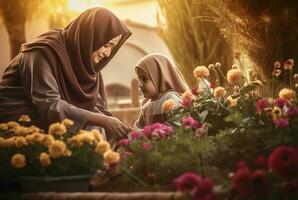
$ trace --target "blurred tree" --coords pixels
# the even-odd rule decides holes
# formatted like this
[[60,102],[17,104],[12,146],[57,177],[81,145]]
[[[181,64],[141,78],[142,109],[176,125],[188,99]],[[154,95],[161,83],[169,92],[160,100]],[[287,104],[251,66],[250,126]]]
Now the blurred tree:
[[49,13],[52,13],[56,9],[60,7],[66,7],[68,0],[0,0],[0,15],[8,33],[11,51],[11,58],[15,57],[18,53],[21,45],[26,41],[25,31],[25,27],[27,20],[35,16],[35,17],[41,15],[47,17]]
[[[198,3],[191,0],[158,0],[161,11],[161,16],[158,16],[161,36],[165,41],[171,52],[179,68],[190,86],[195,84],[192,71],[198,65],[207,65],[217,62],[221,62],[224,72],[231,66],[233,59],[230,44],[228,44],[221,34],[215,23],[211,21],[206,17],[209,12],[209,10],[204,3]],[[163,24],[162,19],[163,17],[165,19]]]
[[[255,64],[264,74],[267,78],[271,77],[273,69],[273,65],[276,60],[283,61],[293,57],[297,62],[298,58],[298,5],[296,0],[261,0],[257,1],[253,0],[205,0],[210,10],[210,14],[215,22],[217,23],[221,31],[229,41],[231,41],[239,48],[245,50],[247,54]],[[298,72],[297,66],[294,71]]]

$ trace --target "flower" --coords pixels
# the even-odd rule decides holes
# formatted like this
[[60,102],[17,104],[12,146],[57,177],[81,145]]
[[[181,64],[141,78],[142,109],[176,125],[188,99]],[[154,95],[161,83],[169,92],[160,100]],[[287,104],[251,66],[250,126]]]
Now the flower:
[[131,144],[130,143],[129,139],[122,139],[118,141],[117,146],[118,147],[127,147]]
[[235,100],[232,96],[228,96],[227,99],[228,103],[228,107],[235,107],[237,105],[238,99],[236,98]]
[[223,96],[227,93],[226,92],[225,88],[221,87],[216,87],[214,90],[214,97],[216,98],[220,98],[225,97]]
[[205,77],[208,77],[210,73],[209,72],[208,68],[204,66],[198,66],[194,69],[193,74],[196,79],[201,79]]
[[27,141],[26,141],[25,137],[21,136],[22,137],[16,137],[15,141],[13,142],[15,142],[15,146],[18,148],[22,147],[23,146],[28,145]]
[[298,106],[293,106],[291,107],[286,111],[285,116],[288,117],[293,117],[297,115],[298,115]]
[[255,165],[259,168],[261,168],[265,169],[267,165],[267,163],[266,158],[262,155],[261,155],[257,157],[258,158],[254,160]]
[[288,101],[286,99],[282,98],[277,98],[279,99],[274,100],[274,105],[280,108],[283,108],[286,104],[287,106]]
[[141,135],[138,131],[132,130],[129,135],[131,136],[129,137],[133,140],[138,140],[141,136]]
[[239,193],[239,195],[244,196],[249,195],[251,192],[251,186],[250,188],[251,182],[251,173],[250,169],[246,166],[247,167],[242,167],[238,168],[235,174],[232,178],[232,186],[235,191]]
[[68,119],[64,119],[61,123],[63,125],[68,128],[72,126],[73,126],[74,122],[72,120]]
[[143,143],[142,145],[144,150],[148,151],[149,150],[151,149],[151,143],[147,142],[148,143]]
[[282,116],[282,112],[281,108],[275,106],[271,112],[272,118],[273,121],[281,118]]
[[258,195],[261,194],[265,193],[268,189],[269,185],[269,182],[266,176],[265,177],[265,172],[262,170],[255,170],[251,175],[251,188],[253,193]]
[[171,110],[175,109],[176,105],[177,106],[176,102],[172,99],[167,99],[169,100],[164,101],[162,105],[162,110],[163,112],[167,112]]
[[239,81],[243,76],[243,75],[242,71],[238,68],[234,69],[232,69],[227,72],[227,80],[231,85],[235,85],[239,83]]
[[292,69],[294,65],[294,59],[289,59],[285,61],[283,65],[284,69],[287,70],[292,70]]
[[8,128],[7,124],[3,123],[0,123],[0,131],[4,131],[9,129]]
[[7,122],[8,129],[10,129],[20,126],[17,122],[11,121],[9,122]]
[[152,136],[156,135],[160,138],[164,138],[168,136],[173,132],[173,128],[170,126],[159,123],[153,123],[155,124],[145,126],[143,130],[144,135],[149,139],[152,139]]
[[54,123],[50,125],[49,129],[48,133],[49,131],[49,134],[54,135],[60,135],[60,136],[66,133],[66,131],[67,131],[65,126],[64,125],[57,122],[58,123]]
[[[193,94],[194,95],[192,91],[191,90],[187,90],[189,91],[184,92],[181,96],[182,101],[188,99],[193,99],[194,98]],[[198,89],[197,86],[196,89]]]
[[27,135],[31,133],[31,130],[29,128],[21,126],[18,126],[12,129],[15,133],[17,135],[23,135],[23,136]]
[[181,106],[184,107],[190,107],[192,105],[193,101],[192,99],[184,99],[183,101],[182,99]]
[[20,122],[31,122],[31,120],[29,116],[27,115],[21,115],[21,117],[17,120]]
[[215,69],[215,65],[213,64],[209,64],[208,69],[210,70],[214,70]]
[[54,138],[52,135],[45,135],[41,141],[41,144],[46,147],[49,147],[55,139]]
[[110,149],[110,144],[108,142],[101,140],[103,141],[99,141],[96,146],[95,152],[98,154],[102,155],[107,151]]
[[297,150],[292,147],[288,146],[282,146],[275,148],[271,154],[270,155],[268,160],[268,164],[269,168],[277,172],[279,175],[284,176],[290,176],[296,172],[297,174],[298,164],[298,154]]
[[119,162],[120,160],[120,154],[114,151],[110,150],[107,150],[109,151],[106,151],[103,155],[104,162],[107,164],[114,164]]
[[269,101],[268,100],[264,98],[265,99],[261,99],[256,102],[256,112],[259,113],[264,109],[269,106]]
[[14,166],[16,168],[23,168],[26,164],[26,158],[23,154],[17,153],[19,154],[16,154],[12,157],[11,162],[12,166]]
[[201,127],[202,125],[202,124],[191,117],[186,117],[182,118],[182,126],[186,128],[192,128],[196,129]]
[[97,142],[103,140],[104,140],[104,136],[96,129],[92,129],[91,132],[92,133],[94,137]]
[[214,186],[211,180],[207,179],[201,179],[198,183],[192,195],[193,199],[202,200],[213,200],[215,199],[215,195],[213,191],[213,188]]
[[281,67],[281,63],[279,61],[275,61],[274,66],[274,68],[280,68]]
[[221,67],[221,63],[217,62],[215,64],[216,69],[217,68]]
[[272,122],[276,125],[277,128],[285,128],[289,126],[289,122],[288,119],[284,119],[280,118],[282,119],[277,119]]
[[49,166],[51,164],[51,160],[49,154],[45,153],[41,153],[39,157],[39,162],[40,160],[41,165],[45,167],[45,166]]
[[196,174],[192,172],[186,172],[184,173],[175,179],[174,180],[173,182],[175,186],[176,190],[181,191],[191,191],[195,189],[201,180],[201,177]]
[[65,143],[61,141],[57,140],[53,141],[51,145],[49,147],[49,153],[51,157],[55,158],[63,156],[65,156],[67,152],[67,149]]
[[292,90],[287,88],[282,88],[284,89],[280,90],[279,94],[279,98],[281,98],[291,101],[294,99],[295,95],[295,91]]

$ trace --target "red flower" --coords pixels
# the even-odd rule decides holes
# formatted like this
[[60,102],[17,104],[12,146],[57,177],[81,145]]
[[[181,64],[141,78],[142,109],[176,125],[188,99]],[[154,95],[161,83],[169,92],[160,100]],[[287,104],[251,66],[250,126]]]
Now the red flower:
[[210,84],[210,88],[215,89],[217,86],[216,82],[211,82]]
[[215,199],[215,195],[213,191],[213,184],[211,180],[207,179],[201,179],[198,184],[193,193],[192,196],[194,200],[211,200]]
[[232,178],[232,185],[233,189],[237,192],[242,196],[246,196],[250,194],[251,192],[251,172],[249,168],[247,167],[240,167],[236,172],[234,176]]
[[263,194],[268,190],[269,186],[269,182],[266,176],[265,177],[265,172],[262,170],[257,170],[253,172],[251,176],[251,180],[252,192],[255,194]]
[[269,168],[277,172],[279,175],[283,176],[288,177],[298,172],[298,154],[297,150],[292,147],[286,146],[281,146],[275,149],[274,149],[270,156],[269,155],[268,164]]
[[187,172],[177,177],[174,181],[174,183],[176,190],[181,191],[193,191],[197,186],[201,180],[201,177],[196,174],[192,172]]
[[260,168],[265,169],[267,167],[267,163],[266,158],[262,155],[258,156],[258,157],[254,162],[257,168]]

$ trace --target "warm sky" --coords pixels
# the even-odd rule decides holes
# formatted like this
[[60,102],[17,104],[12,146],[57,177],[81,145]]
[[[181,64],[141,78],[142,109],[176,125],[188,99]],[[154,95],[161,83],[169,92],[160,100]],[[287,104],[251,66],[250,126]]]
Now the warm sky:
[[108,8],[114,12],[119,18],[124,19],[130,19],[137,22],[144,23],[148,25],[155,26],[156,24],[156,17],[157,7],[158,9],[157,3],[153,0],[149,1],[145,1],[141,3],[134,3],[115,5],[111,4],[111,0],[69,0],[69,9],[71,10],[80,12],[88,8],[96,6],[102,6]]

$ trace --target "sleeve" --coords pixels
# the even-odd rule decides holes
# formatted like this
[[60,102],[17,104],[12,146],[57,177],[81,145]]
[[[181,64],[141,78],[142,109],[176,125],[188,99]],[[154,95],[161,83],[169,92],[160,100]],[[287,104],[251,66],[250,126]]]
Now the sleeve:
[[48,62],[41,52],[37,51],[33,51],[29,53],[25,53],[23,64],[23,66],[20,70],[26,96],[28,97],[37,108],[42,119],[43,119],[50,123],[60,121],[66,118],[73,120],[74,122],[73,130],[82,129],[86,124],[88,117],[92,112],[76,107],[61,99],[57,82],[53,74],[50,66]]

